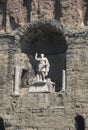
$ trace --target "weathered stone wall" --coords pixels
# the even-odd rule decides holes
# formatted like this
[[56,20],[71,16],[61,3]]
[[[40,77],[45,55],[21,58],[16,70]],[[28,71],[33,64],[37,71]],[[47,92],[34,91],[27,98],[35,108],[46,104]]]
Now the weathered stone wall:
[[63,0],[61,3],[61,20],[64,24],[68,25],[68,22],[71,26],[73,24],[74,25],[79,24],[79,26],[82,22],[83,23],[82,9],[81,6],[80,2],[79,2],[76,0],[71,1],[65,0]]
[[68,26],[68,25],[76,27],[74,26],[78,27],[76,26],[83,26],[87,25],[88,13],[87,15],[88,3],[86,0],[82,0],[78,1],[80,0],[75,0],[71,1],[71,0],[70,1],[66,0],[62,0],[61,3],[61,18],[60,18],[62,23],[63,23]]
[[[66,130],[70,129],[74,130],[75,128],[75,120],[76,114],[82,115],[84,117],[86,125],[85,126],[87,130],[88,128],[88,110],[87,112],[88,102],[87,100],[88,96],[88,92],[87,88],[88,80],[88,65],[87,67],[88,61],[87,51],[88,49],[88,32],[82,32],[80,33],[74,33],[66,34],[66,40],[68,47],[66,55],[66,90],[65,92],[51,93],[29,93],[27,88],[26,87],[27,91],[20,91],[20,95],[16,98],[13,94],[14,84],[14,72],[15,58],[15,54],[21,54],[21,52],[16,48],[17,44],[13,44],[13,36],[1,36],[0,44],[0,48],[2,48],[0,52],[1,59],[0,64],[0,77],[2,77],[0,87],[0,97],[1,95],[0,102],[1,103],[0,110],[0,116],[4,119],[5,123],[5,129],[8,130],[18,129],[19,130],[26,130],[24,129],[32,130],[36,129],[41,130],[57,130],[66,129]],[[3,92],[3,97],[2,95]]]
[[68,97],[66,105],[69,106],[66,109],[67,115],[71,115],[70,116],[69,120],[71,121],[71,119],[74,125],[74,118],[75,114],[78,114],[83,116],[85,120],[86,126],[87,127],[88,127],[87,124],[88,124],[87,120],[87,116],[88,112],[86,110],[88,102],[87,101],[87,91],[88,93],[87,87],[88,81],[87,83],[88,75],[88,71],[87,64],[88,60],[87,60],[88,58],[87,53],[88,47],[87,49],[88,45],[87,46],[88,42],[87,39],[88,33],[86,32],[82,32],[84,33],[77,33],[71,36],[71,42],[68,46],[67,57],[67,89]]
[[[85,125],[85,129],[88,130],[88,109],[87,111],[88,103],[88,45],[88,33],[87,29],[83,28],[87,24],[88,18],[87,10],[88,8],[88,4],[87,0],[80,0],[80,2],[77,0],[60,0],[62,1],[56,0],[35,0],[31,1],[31,0],[27,1],[23,0],[7,0],[7,3],[0,3],[0,33],[6,32],[10,32],[9,36],[6,34],[0,35],[0,117],[2,117],[4,121],[5,130],[47,130],[74,130],[76,125],[75,118],[78,114],[84,117]],[[17,65],[18,63],[21,69],[19,73],[22,73],[22,69],[28,70],[29,69],[31,70],[30,75],[30,82],[32,81],[35,75],[34,74],[33,69],[28,59],[28,52],[23,52],[21,44],[24,43],[25,47],[28,51],[29,43],[36,41],[37,42],[36,38],[41,38],[39,37],[45,38],[43,34],[47,32],[47,37],[50,32],[56,36],[54,32],[58,32],[57,36],[62,38],[55,39],[57,40],[53,43],[57,42],[63,44],[62,39],[64,39],[67,45],[66,58],[66,82],[65,84],[66,90],[53,93],[29,93],[29,87],[19,86],[19,96],[15,96],[14,93],[15,68],[16,63]],[[31,21],[31,24],[28,24],[21,29],[19,28],[17,33],[13,32],[11,36],[11,31],[27,23]],[[43,20],[40,22],[38,21],[32,24],[35,20],[42,19],[51,19],[48,23]],[[70,26],[69,27],[70,32],[66,30],[65,26]],[[52,19],[56,19],[55,26]],[[59,20],[64,26],[59,25]],[[79,26],[83,27],[80,30]],[[75,33],[73,28],[76,28]],[[81,32],[77,32],[78,29]],[[60,46],[56,47],[59,48]],[[34,24],[39,23],[40,24]],[[62,36],[63,33],[63,38]]]
[[52,1],[50,0],[42,1],[44,0],[40,0],[36,1],[38,0],[33,0],[31,3],[32,10],[31,11],[32,15],[31,13],[31,20],[35,20],[40,18],[53,19],[54,17],[54,9],[55,1],[53,0]]
[[87,25],[88,19],[88,15],[87,11],[88,7],[88,3],[87,0],[75,0],[71,1],[67,0],[48,0],[42,1],[44,0],[26,0],[28,1],[22,0],[17,0],[19,1],[11,0],[7,0],[7,2],[2,3],[1,1],[0,4],[0,20],[1,25],[0,30],[3,31],[8,31],[15,30],[17,27],[25,25],[25,23],[29,23],[28,22],[43,18],[48,19],[56,19],[62,23],[67,26],[70,26],[78,28],[79,26],[83,26]]
[[1,37],[0,35],[0,60],[1,58],[0,63],[0,112],[1,110],[0,115],[2,118],[4,114],[5,116],[3,117],[6,117],[7,116],[6,111],[11,110],[8,108],[12,107],[10,106],[10,102],[9,100],[11,97],[13,90],[12,91],[13,87],[12,88],[13,84],[12,79],[13,71],[14,71],[12,67],[14,63],[13,62],[14,57],[13,56],[14,51],[13,50],[14,46],[13,48],[13,38],[9,37],[11,36],[6,35],[2,35]]

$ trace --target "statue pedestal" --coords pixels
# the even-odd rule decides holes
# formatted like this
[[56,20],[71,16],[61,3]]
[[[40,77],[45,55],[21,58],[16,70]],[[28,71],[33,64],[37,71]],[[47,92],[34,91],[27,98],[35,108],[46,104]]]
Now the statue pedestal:
[[47,82],[41,81],[36,81],[34,82],[33,82],[29,88],[29,92],[50,92],[49,87],[46,83]]
[[37,81],[34,81],[29,88],[29,92],[41,92],[54,93],[55,91],[55,83],[51,82],[51,80],[43,81],[39,81],[41,80]]

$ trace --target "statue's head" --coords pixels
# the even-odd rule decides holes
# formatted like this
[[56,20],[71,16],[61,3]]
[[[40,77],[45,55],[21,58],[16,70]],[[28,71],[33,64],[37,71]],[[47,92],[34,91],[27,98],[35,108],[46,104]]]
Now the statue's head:
[[41,57],[44,57],[44,54],[41,54]]

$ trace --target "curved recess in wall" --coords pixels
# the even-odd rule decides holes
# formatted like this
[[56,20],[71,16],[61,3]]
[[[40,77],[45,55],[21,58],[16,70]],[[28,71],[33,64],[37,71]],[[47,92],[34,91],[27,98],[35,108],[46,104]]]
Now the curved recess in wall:
[[62,25],[62,24],[55,20],[47,20],[41,19],[43,20],[37,20],[39,21],[32,22],[26,25],[22,28],[19,28],[15,34],[15,38],[16,40],[19,39],[18,43],[21,45],[19,46],[22,53],[24,53],[28,55],[30,62],[34,70],[35,70],[36,67],[34,62],[35,60],[35,54],[38,53],[38,56],[42,53],[46,56],[49,61],[50,65],[50,69],[49,73],[48,78],[51,78],[52,81],[56,83],[56,91],[60,91],[62,87],[62,71],[66,69],[66,54],[67,46],[65,38],[66,33],[67,33],[65,28]]

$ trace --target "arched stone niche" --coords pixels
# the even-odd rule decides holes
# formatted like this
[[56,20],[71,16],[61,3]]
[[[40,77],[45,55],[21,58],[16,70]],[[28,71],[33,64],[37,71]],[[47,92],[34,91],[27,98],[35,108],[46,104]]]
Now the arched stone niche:
[[[65,38],[66,31],[62,25],[58,22],[55,20],[40,20],[33,22],[26,25],[22,28],[19,28],[15,34],[15,41],[16,47],[18,44],[18,48],[22,51],[21,52],[26,54],[29,58],[29,62],[31,63],[33,69],[36,70],[35,55],[37,52],[39,57],[42,52],[49,61],[50,65],[50,70],[48,75],[47,78],[50,78],[53,83],[54,81],[56,87],[55,89],[56,91],[60,91],[62,88],[62,71],[65,70],[66,70],[66,54],[67,46]],[[36,76],[36,73],[35,74]]]
[[5,130],[4,121],[2,117],[0,117],[0,130]]
[[85,120],[82,115],[80,115],[78,114],[75,118],[75,124],[76,130],[85,130]]

